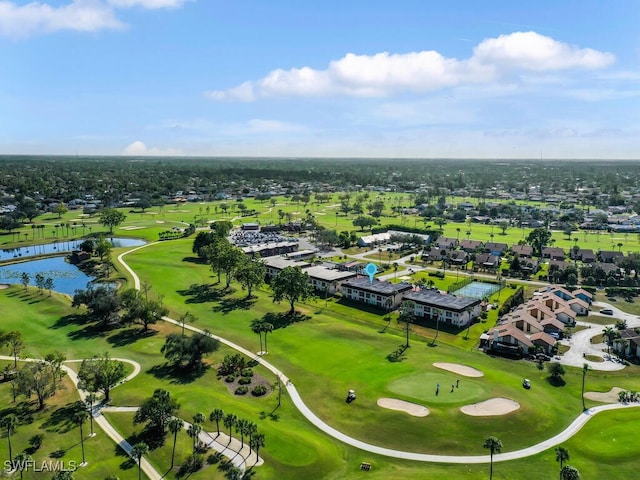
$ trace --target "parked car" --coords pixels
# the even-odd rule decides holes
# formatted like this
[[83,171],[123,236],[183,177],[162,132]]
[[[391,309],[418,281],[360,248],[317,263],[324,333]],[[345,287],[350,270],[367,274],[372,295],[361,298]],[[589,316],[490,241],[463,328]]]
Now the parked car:
[[613,315],[613,310],[608,308],[607,308],[600,310],[599,314],[609,315]]

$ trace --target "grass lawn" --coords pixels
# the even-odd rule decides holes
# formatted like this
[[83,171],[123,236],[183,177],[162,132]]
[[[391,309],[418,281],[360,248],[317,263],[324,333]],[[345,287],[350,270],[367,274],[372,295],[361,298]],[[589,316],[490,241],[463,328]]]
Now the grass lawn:
[[[405,342],[401,324],[386,321],[384,313],[364,311],[331,299],[298,304],[299,322],[279,325],[269,336],[268,360],[283,370],[293,381],[307,405],[328,424],[361,440],[391,448],[442,454],[487,454],[481,443],[491,434],[500,438],[506,451],[522,448],[555,435],[582,411],[580,398],[582,375],[580,369],[566,368],[565,387],[553,387],[547,380],[548,373],[529,362],[493,358],[473,349],[479,334],[495,322],[495,310],[485,322],[472,326],[469,340],[464,340],[465,330],[457,334],[440,331],[435,347],[429,347],[434,330],[412,325],[411,345],[401,362],[390,362],[386,357]],[[24,355],[40,356],[58,349],[69,358],[85,358],[104,351],[140,362],[143,368],[139,377],[113,390],[113,405],[138,405],[157,388],[167,388],[181,403],[180,417],[190,420],[196,412],[207,414],[216,407],[255,422],[267,438],[261,453],[267,463],[256,471],[258,478],[288,479],[311,478],[339,479],[360,477],[359,462],[368,460],[375,467],[365,475],[372,478],[487,478],[489,465],[434,465],[383,458],[349,447],[317,431],[293,406],[285,393],[276,418],[268,416],[278,404],[276,391],[262,398],[237,397],[216,376],[213,368],[230,350],[224,347],[206,360],[209,368],[197,375],[178,374],[167,367],[160,351],[165,335],[178,329],[166,324],[155,324],[151,335],[141,335],[137,327],[103,331],[85,322],[66,297],[41,295],[35,290],[13,287],[0,291],[0,307],[4,313],[3,329],[21,329],[27,346]],[[174,319],[189,310],[199,318],[195,325],[258,351],[259,339],[249,328],[250,321],[271,312],[285,312],[289,306],[272,303],[267,287],[257,290],[255,299],[245,300],[245,293],[234,282],[229,292],[217,284],[208,267],[192,260],[190,239],[150,245],[127,256],[127,261],[152,288],[149,295],[162,295]],[[602,478],[635,472],[634,457],[640,452],[633,439],[640,425],[639,410],[600,414],[569,444],[572,460],[586,478]],[[496,477],[525,480],[558,475],[552,450],[525,460],[496,464]],[[137,478],[137,468],[125,457],[115,455],[116,447],[110,443],[92,454],[88,468],[96,468],[96,480],[114,472],[122,479]],[[630,366],[619,372],[589,372],[586,378],[586,391],[608,391],[613,385],[630,390],[640,390],[639,367]],[[517,400],[522,409],[503,417],[469,417],[458,412],[460,406],[498,396]],[[420,419],[376,406],[378,397],[398,398],[427,406],[432,413]],[[433,362],[463,363],[485,372],[482,378],[465,378],[433,367]],[[169,469],[171,440],[153,450],[149,457],[162,473]],[[140,426],[133,426],[130,414],[108,414],[125,437],[140,434]],[[60,443],[70,452],[79,434],[75,426]],[[191,446],[187,435],[179,435],[178,453],[183,460]],[[23,445],[37,431],[35,422],[20,427]],[[220,478],[216,469],[210,468],[189,477],[195,479]],[[598,452],[589,451],[590,431],[598,432]],[[344,400],[348,389],[356,389],[358,400],[348,405]],[[9,397],[10,385],[0,383],[0,396]],[[532,381],[532,390],[524,390],[520,384],[525,377]],[[461,387],[450,394],[450,385],[459,378]],[[256,373],[275,380],[265,369],[257,368]],[[441,383],[439,395],[435,397],[435,383]],[[207,421],[207,429],[214,430],[216,426]],[[60,395],[61,407],[69,402]]]

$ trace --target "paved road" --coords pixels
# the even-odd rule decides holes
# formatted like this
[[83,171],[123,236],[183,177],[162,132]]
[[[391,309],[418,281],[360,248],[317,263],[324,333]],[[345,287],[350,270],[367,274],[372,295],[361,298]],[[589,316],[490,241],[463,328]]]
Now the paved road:
[[[360,441],[341,432],[330,426],[317,416],[307,407],[294,385],[286,375],[265,359],[228,340],[204,331],[191,325],[185,325],[185,328],[197,333],[210,335],[222,343],[255,360],[276,375],[284,386],[297,409],[315,426],[325,433],[340,441],[365,451],[395,458],[436,463],[453,463],[457,464],[476,463],[490,463],[490,455],[462,456],[424,454],[390,449]],[[564,431],[549,439],[524,449],[494,455],[493,460],[497,462],[522,458],[537,454],[562,443],[577,433],[586,422],[598,413],[611,410],[638,407],[640,403],[626,405],[622,404],[601,405],[582,412]],[[140,282],[135,272],[124,262],[123,257],[129,253],[147,246],[143,246],[121,254],[118,259],[132,275],[135,287],[139,288]],[[162,317],[166,321],[181,327],[182,323],[168,317]]]

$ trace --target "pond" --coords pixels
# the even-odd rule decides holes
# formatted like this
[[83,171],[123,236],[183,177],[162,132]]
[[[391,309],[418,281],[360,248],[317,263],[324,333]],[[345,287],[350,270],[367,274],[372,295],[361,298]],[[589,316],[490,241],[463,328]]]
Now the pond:
[[45,279],[50,277],[53,281],[53,290],[57,292],[68,294],[73,296],[76,290],[85,289],[94,278],[87,275],[80,270],[75,266],[66,262],[64,257],[53,257],[43,259],[35,260],[8,265],[0,266],[0,283],[18,284],[22,284],[22,275],[24,271],[29,275],[30,281],[29,285],[34,286],[36,274],[41,274]]
[[[79,249],[79,245],[86,239],[80,239],[76,240],[61,240],[46,244],[34,245],[0,250],[0,261],[7,260],[11,260],[17,258],[27,258],[39,255],[63,252],[68,252]],[[113,237],[110,240],[114,247],[134,247],[146,244],[145,240]]]

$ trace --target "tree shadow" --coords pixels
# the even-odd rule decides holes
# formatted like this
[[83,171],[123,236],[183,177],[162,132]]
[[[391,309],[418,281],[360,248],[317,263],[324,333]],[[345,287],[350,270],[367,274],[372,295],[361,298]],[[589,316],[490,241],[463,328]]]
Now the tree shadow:
[[186,299],[185,303],[204,303],[218,301],[222,299],[228,292],[223,288],[217,288],[210,284],[204,284],[200,285],[196,284],[191,284],[188,289],[182,290],[177,290],[177,293],[188,298]]
[[550,376],[545,380],[551,385],[555,387],[562,387],[566,385],[566,381],[561,377],[556,377]]
[[256,298],[247,298],[245,297],[240,299],[236,298],[226,298],[222,300],[218,306],[213,307],[213,311],[219,313],[227,314],[233,311],[238,309],[247,310],[251,308],[256,302]]
[[70,339],[76,341],[99,338],[104,337],[113,327],[106,327],[101,324],[89,324],[83,328],[69,332],[67,335]]
[[262,320],[271,324],[274,328],[274,330],[286,327],[293,324],[311,319],[311,316],[302,314],[302,313],[296,311],[292,312],[286,312],[276,313],[270,312],[265,314],[262,318]]
[[22,425],[30,424],[33,422],[32,403],[34,402],[27,401],[23,401],[11,406],[7,407],[0,410],[0,419],[1,419],[10,414],[14,414],[18,418],[18,423]]
[[62,407],[60,407],[53,411],[47,420],[42,424],[42,428],[49,432],[54,432],[62,434],[66,433],[75,428],[76,424],[73,417],[78,411],[78,404],[74,402],[75,403],[69,403]]
[[148,446],[150,451],[160,448],[165,444],[166,432],[162,433],[154,429],[145,428],[138,432],[135,432],[128,437],[126,439],[129,444],[133,446],[139,443],[144,443]]
[[150,330],[145,331],[139,328],[128,328],[119,331],[106,339],[108,343],[115,347],[121,347],[129,345],[141,339],[152,337],[158,333],[156,330],[148,329]]
[[395,351],[387,355],[386,358],[389,362],[395,363],[397,362],[401,362],[406,359],[406,357],[405,353],[407,349],[407,346],[403,344],[398,347]]
[[160,380],[167,380],[174,384],[187,384],[192,383],[203,376],[208,371],[209,366],[203,364],[198,368],[192,368],[188,367],[184,368],[179,368],[173,365],[166,363],[165,364],[152,366],[146,373],[153,375],[156,378]]
[[88,318],[86,315],[76,314],[64,315],[66,316],[61,317],[52,324],[49,328],[53,329],[57,329],[66,327],[72,325],[79,326],[88,323]]

